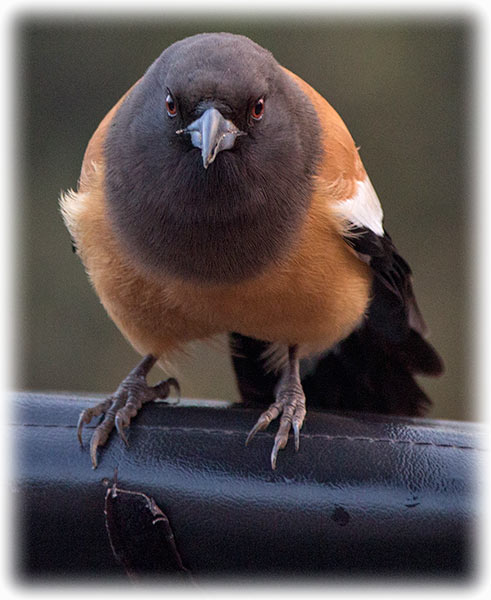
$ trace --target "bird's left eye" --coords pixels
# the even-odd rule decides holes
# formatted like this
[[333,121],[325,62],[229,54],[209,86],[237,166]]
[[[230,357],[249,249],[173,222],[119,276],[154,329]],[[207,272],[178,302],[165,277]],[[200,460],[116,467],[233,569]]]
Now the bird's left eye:
[[264,112],[265,104],[264,98],[259,98],[261,99],[257,100],[252,109],[251,114],[252,118],[256,120],[260,120],[263,116]]
[[171,94],[170,93],[166,96],[166,100],[165,100],[167,112],[170,117],[172,117],[176,116],[177,112],[177,107],[175,102]]

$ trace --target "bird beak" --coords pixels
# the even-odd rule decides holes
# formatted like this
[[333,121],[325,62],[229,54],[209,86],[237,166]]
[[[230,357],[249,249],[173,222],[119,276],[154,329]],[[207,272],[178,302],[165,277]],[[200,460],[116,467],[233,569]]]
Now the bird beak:
[[188,133],[191,135],[191,140],[193,145],[201,150],[203,165],[205,169],[213,162],[220,151],[230,149],[234,146],[237,137],[245,134],[245,132],[240,131],[230,120],[226,120],[218,110],[214,108],[209,108],[196,120],[187,127],[176,132],[177,134]]

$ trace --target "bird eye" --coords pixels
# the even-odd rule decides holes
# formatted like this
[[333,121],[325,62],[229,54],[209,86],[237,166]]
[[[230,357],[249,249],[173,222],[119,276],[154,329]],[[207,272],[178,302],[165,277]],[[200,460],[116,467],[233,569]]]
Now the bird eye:
[[260,120],[262,117],[264,113],[265,103],[264,98],[259,98],[252,109],[251,115],[254,120]]
[[177,107],[175,102],[171,94],[169,93],[166,97],[165,103],[166,105],[167,112],[170,117],[172,117],[176,116],[177,112]]

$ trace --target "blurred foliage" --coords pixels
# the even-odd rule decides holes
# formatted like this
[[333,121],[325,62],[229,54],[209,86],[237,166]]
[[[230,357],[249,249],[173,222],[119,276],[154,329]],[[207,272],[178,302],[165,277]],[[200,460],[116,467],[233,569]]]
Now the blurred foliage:
[[[362,159],[384,206],[386,227],[414,270],[417,296],[431,330],[431,338],[446,360],[447,372],[442,379],[423,381],[434,401],[431,417],[458,419],[476,418],[470,387],[470,262],[473,254],[468,230],[474,201],[470,179],[470,109],[472,105],[474,22],[459,18],[333,18],[329,16],[282,18],[278,15],[267,18],[177,18],[161,14],[151,18],[75,18],[19,16],[14,26],[17,43],[18,171],[16,179],[19,211],[19,364],[17,386],[31,389],[110,392],[136,362],[138,357],[108,318],[88,282],[79,259],[70,251],[70,240],[58,212],[59,191],[76,186],[85,146],[103,116],[170,43],[201,31],[228,31],[245,34],[272,51],[278,61],[308,81],[340,112],[361,150]],[[179,367],[184,395],[223,398],[238,398],[226,352],[198,345],[188,362]]]

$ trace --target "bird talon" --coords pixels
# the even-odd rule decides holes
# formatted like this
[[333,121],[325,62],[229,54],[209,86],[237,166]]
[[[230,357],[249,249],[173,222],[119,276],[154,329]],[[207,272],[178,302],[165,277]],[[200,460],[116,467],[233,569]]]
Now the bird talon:
[[286,447],[288,440],[290,428],[290,421],[281,419],[280,425],[277,435],[276,433],[273,449],[271,455],[271,464],[273,469],[275,469],[277,460],[278,452]]
[[288,436],[284,437],[283,435],[276,435],[274,445],[271,454],[271,465],[273,470],[277,469],[276,468],[277,458],[279,450],[283,449],[286,445],[288,440]]
[[248,444],[259,431],[262,431],[266,429],[270,422],[270,420],[265,418],[264,419],[264,415],[261,415],[258,420],[254,426],[250,431],[246,439],[245,445],[247,446]]
[[97,457],[97,448],[104,443],[101,440],[101,433],[97,428],[91,439],[90,446],[90,455],[92,464],[92,468],[95,470],[98,466]]
[[82,411],[79,417],[77,425],[77,437],[80,445],[83,449],[82,431],[84,426],[84,424],[89,421],[86,421],[86,410]]
[[305,396],[300,382],[296,347],[289,347],[289,363],[276,393],[276,400],[261,415],[246,439],[246,446],[257,432],[266,428],[272,420],[281,415],[278,429],[271,454],[271,469],[276,469],[279,451],[285,448],[288,442],[290,430],[293,426],[295,451],[299,451],[300,439],[300,431],[306,413],[305,406]]
[[122,416],[119,411],[115,418],[115,426],[118,433],[120,437],[123,441],[127,447],[129,447],[129,443],[125,433],[124,428],[130,423],[125,423],[125,420],[123,416]]
[[77,437],[82,446],[82,434],[83,426],[91,421],[94,416],[104,415],[102,422],[96,427],[90,442],[90,456],[93,468],[97,469],[97,449],[105,444],[114,428],[126,446],[130,445],[125,431],[130,425],[132,419],[144,404],[152,401],[159,397],[164,398],[168,396],[170,386],[174,386],[180,395],[179,384],[175,379],[171,378],[152,387],[147,384],[146,376],[157,360],[151,355],[147,355],[130,373],[121,383],[115,393],[102,402],[85,410],[80,414],[77,426]]
[[297,452],[299,451],[300,439],[300,430],[299,425],[295,420],[292,424],[292,426],[294,431],[295,451]]
[[256,434],[259,429],[258,430],[257,423],[250,431],[247,436],[245,443],[245,445],[246,447]]

